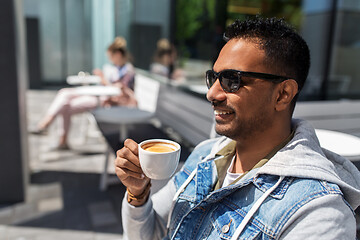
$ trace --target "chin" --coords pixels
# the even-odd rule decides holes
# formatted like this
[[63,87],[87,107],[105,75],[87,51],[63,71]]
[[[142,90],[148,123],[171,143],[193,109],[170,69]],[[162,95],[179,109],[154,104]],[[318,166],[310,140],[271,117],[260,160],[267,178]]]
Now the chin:
[[235,135],[234,134],[232,129],[226,128],[222,126],[216,126],[215,128],[215,132],[220,135],[223,136],[225,136],[231,138],[231,136]]

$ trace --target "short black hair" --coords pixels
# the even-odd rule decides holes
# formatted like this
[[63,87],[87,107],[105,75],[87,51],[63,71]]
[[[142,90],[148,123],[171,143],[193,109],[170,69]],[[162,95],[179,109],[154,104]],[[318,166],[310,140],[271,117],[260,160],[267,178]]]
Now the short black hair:
[[224,35],[224,39],[227,41],[234,38],[239,38],[255,42],[259,45],[260,49],[263,49],[265,53],[265,64],[274,70],[273,74],[281,75],[293,78],[298,83],[299,91],[302,89],[307,78],[310,66],[310,52],[307,44],[303,38],[289,25],[282,19],[272,18],[264,18],[257,16],[254,18],[243,21],[237,20],[229,26],[228,26]]

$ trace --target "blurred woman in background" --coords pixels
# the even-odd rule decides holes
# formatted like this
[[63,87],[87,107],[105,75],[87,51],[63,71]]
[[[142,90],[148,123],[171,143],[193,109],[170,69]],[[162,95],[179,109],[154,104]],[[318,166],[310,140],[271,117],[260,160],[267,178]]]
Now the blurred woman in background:
[[156,74],[166,77],[172,80],[183,80],[184,76],[183,72],[182,70],[177,68],[176,65],[177,57],[177,53],[176,48],[166,39],[165,38],[158,40],[158,41],[153,63],[150,66],[150,72]]
[[48,128],[53,122],[57,116],[61,116],[63,121],[59,143],[57,147],[58,150],[62,150],[69,149],[68,140],[68,134],[70,129],[71,119],[72,115],[95,109],[97,106],[112,106],[116,105],[129,106],[136,106],[137,103],[133,92],[135,71],[133,66],[129,61],[129,54],[126,45],[126,40],[121,37],[116,37],[113,43],[111,43],[107,50],[108,57],[113,66],[110,71],[104,72],[99,69],[93,70],[93,73],[101,78],[101,85],[111,85],[119,88],[121,93],[119,96],[105,97],[101,97],[82,95],[78,95],[75,88],[64,88],[59,90],[55,98],[51,104],[45,115],[38,124],[35,130],[30,132],[34,134],[44,134]]

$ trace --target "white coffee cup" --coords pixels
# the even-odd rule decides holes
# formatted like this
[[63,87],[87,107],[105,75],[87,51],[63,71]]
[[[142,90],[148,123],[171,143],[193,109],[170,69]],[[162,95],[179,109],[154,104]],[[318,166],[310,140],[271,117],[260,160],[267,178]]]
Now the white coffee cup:
[[170,178],[174,173],[178,165],[180,154],[181,148],[179,144],[173,141],[164,139],[151,139],[143,141],[139,145],[139,158],[141,167],[145,175],[150,178],[160,180]]

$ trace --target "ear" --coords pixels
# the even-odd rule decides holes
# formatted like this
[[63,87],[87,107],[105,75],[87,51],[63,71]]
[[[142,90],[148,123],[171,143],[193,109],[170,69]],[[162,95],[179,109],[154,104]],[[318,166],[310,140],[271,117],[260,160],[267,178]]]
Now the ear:
[[277,90],[277,97],[275,106],[275,110],[279,111],[283,111],[289,107],[293,99],[298,92],[298,85],[296,81],[292,79],[288,79],[279,84]]

